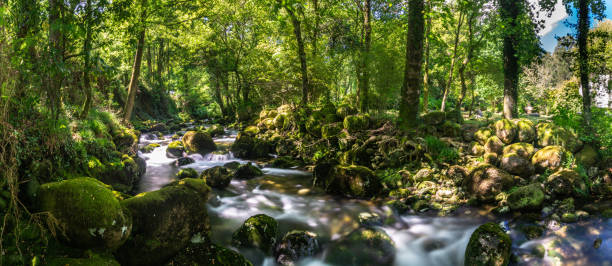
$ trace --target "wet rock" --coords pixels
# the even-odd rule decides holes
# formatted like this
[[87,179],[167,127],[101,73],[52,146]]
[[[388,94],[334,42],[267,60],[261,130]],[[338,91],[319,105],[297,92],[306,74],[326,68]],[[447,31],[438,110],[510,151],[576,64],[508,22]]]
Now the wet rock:
[[361,212],[358,217],[359,223],[362,226],[382,226],[383,222],[383,218],[379,215],[375,213],[365,212]]
[[276,242],[276,237],[278,233],[278,222],[273,218],[264,214],[258,214],[247,219],[239,229],[232,234],[232,245],[236,247],[240,247],[255,248],[259,249],[265,253],[270,254]]
[[512,121],[516,125],[517,129],[517,141],[527,143],[531,143],[536,140],[537,135],[534,123],[531,120],[527,119],[516,119]]
[[464,265],[508,265],[510,259],[512,242],[510,238],[498,224],[494,223],[487,223],[480,226],[471,236],[465,253],[465,260]]
[[256,135],[257,129],[252,129],[252,127],[249,127],[238,134],[236,139],[231,147],[231,151],[236,157],[241,158],[252,159],[267,158],[271,150],[270,145],[266,142],[257,138],[256,139]]
[[544,173],[546,170],[555,171],[559,169],[565,161],[567,152],[563,147],[559,146],[548,146],[536,152],[531,159],[537,173]]
[[423,115],[422,115],[421,119],[423,120],[424,124],[431,126],[435,126],[442,125],[446,120],[446,113],[441,111],[432,111]]
[[518,134],[518,127],[511,121],[507,119],[501,119],[495,123],[496,135],[503,143],[507,144],[511,144],[516,138]]
[[343,123],[344,129],[345,129],[350,133],[351,133],[368,129],[369,123],[369,116],[365,115],[357,114],[359,115],[352,115],[346,116]]
[[348,235],[331,244],[325,258],[325,262],[336,265],[393,265],[396,253],[395,243],[391,239],[383,230],[369,227],[362,227],[353,231]]
[[136,156],[138,149],[138,143],[139,139],[138,136],[140,133],[132,129],[122,128],[123,129],[113,130],[111,133],[114,143],[118,151],[124,154],[127,154],[131,156]]
[[504,143],[496,136],[491,136],[486,142],[484,148],[485,146],[485,152],[488,153],[494,153],[499,155],[503,155]]
[[221,166],[217,166],[204,170],[201,175],[201,178],[205,179],[207,184],[213,188],[224,189],[229,185],[234,174],[231,170],[225,167]]
[[191,178],[198,178],[198,174],[196,170],[192,168],[184,168],[186,169],[182,169],[176,174],[176,178],[178,179]]
[[475,140],[482,145],[485,145],[486,141],[492,136],[493,136],[493,132],[488,128],[480,128],[482,129],[477,130],[474,135]]
[[240,163],[236,161],[231,161],[233,162],[229,162],[223,165],[223,167],[225,167],[231,170],[237,170],[240,166],[241,164]]
[[206,243],[191,243],[178,253],[166,266],[191,265],[211,265],[234,266],[252,266],[251,262],[239,253],[235,251],[216,244]]
[[299,165],[299,163],[291,157],[289,156],[284,156],[276,158],[270,162],[270,166],[276,168],[283,168],[285,169],[292,168]]
[[526,225],[520,227],[520,231],[524,233],[526,238],[529,240],[540,238],[544,233],[545,226],[536,225]]
[[374,172],[367,167],[354,165],[336,165],[318,164],[315,168],[315,184],[323,188],[329,193],[341,195],[353,198],[368,198],[378,194],[382,188],[381,182]]
[[250,162],[237,168],[235,172],[233,177],[237,179],[250,179],[264,175],[263,174],[263,172],[259,168],[255,166]]
[[87,163],[89,175],[98,179],[104,183],[112,186],[114,190],[116,190],[127,193],[133,190],[135,185],[138,184],[144,170],[140,168],[142,163],[139,164],[134,158],[126,154],[125,154],[119,158],[114,158],[108,162],[103,162],[94,157],[90,157]]
[[528,160],[530,160],[533,155],[535,151],[534,146],[528,143],[515,143],[504,147],[503,152],[504,155],[512,153],[514,153]]
[[194,153],[206,154],[210,152],[215,151],[217,148],[211,136],[207,132],[201,131],[188,131],[182,138],[183,145],[186,151]]
[[577,196],[583,196],[587,192],[587,188],[585,183],[583,179],[576,171],[568,169],[562,169],[550,175],[544,184],[546,192],[551,195],[561,198],[574,195]]
[[140,149],[141,152],[146,153],[151,153],[155,148],[160,147],[160,145],[156,143],[153,143],[149,144]]
[[520,187],[508,195],[508,200],[507,198],[508,206],[513,210],[539,210],[542,206],[542,204],[545,198],[545,195],[541,188],[539,184],[531,184],[531,185]]
[[116,249],[126,241],[132,231],[132,222],[129,215],[125,213],[117,199],[106,185],[99,181],[92,178],[76,178],[58,182],[43,184],[38,191],[37,203],[39,211],[48,212],[55,218],[50,224],[58,232],[57,236],[70,246],[82,248],[99,248]]
[[538,144],[540,147],[555,146],[561,146],[573,153],[578,152],[582,148],[583,144],[581,140],[574,134],[568,130],[550,123],[539,123],[537,126]]
[[597,165],[599,161],[599,155],[597,151],[590,145],[586,145],[575,155],[577,162],[578,162],[584,166],[589,167]]
[[514,182],[514,178],[508,173],[489,164],[481,164],[473,169],[463,183],[468,192],[475,196],[480,200],[487,201],[495,199],[495,196],[501,192],[510,188]]
[[205,131],[212,137],[215,137],[224,135],[225,134],[225,130],[224,127],[218,124],[214,124]]
[[170,158],[178,158],[183,156],[183,153],[185,150],[183,146],[181,141],[172,141],[168,146],[166,152],[166,156]]
[[174,162],[174,165],[178,167],[190,164],[195,163],[195,160],[193,158],[187,157],[183,157],[178,159]]
[[160,190],[142,193],[134,197],[121,201],[121,206],[128,210],[133,219],[132,234],[128,240],[116,253],[118,260],[124,265],[158,265],[164,263],[194,240],[207,239],[210,230],[206,204],[210,190],[204,180],[187,178],[166,185]]
[[528,177],[532,175],[535,170],[533,165],[529,159],[516,153],[508,153],[503,156],[500,162],[500,168],[505,171],[511,174],[516,175],[523,177]]
[[306,231],[292,231],[287,233],[276,247],[275,251],[275,255],[277,263],[283,265],[295,265],[300,259],[313,256],[319,251],[319,245],[316,234]]

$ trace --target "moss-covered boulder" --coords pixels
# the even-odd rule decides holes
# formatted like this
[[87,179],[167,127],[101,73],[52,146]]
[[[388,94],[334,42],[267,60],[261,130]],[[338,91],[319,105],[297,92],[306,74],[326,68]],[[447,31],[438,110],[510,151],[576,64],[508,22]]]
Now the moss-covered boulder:
[[486,142],[493,134],[492,130],[487,127],[477,130],[474,134],[474,139],[479,143],[484,146]]
[[446,120],[446,113],[441,111],[432,111],[422,115],[421,119],[424,123],[424,124],[432,126],[438,126],[443,124]]
[[504,156],[505,155],[513,153],[518,155],[528,160],[530,160],[535,151],[535,150],[532,144],[521,142],[517,143],[515,143],[504,147],[503,152]]
[[310,115],[306,118],[305,127],[306,131],[313,136],[318,137],[322,136],[321,135],[321,129],[325,119],[322,113],[317,111],[310,113]]
[[513,120],[513,121],[517,128],[517,136],[516,141],[527,143],[531,143],[535,141],[537,136],[536,129],[534,124],[531,120],[525,119],[515,119],[517,120]]
[[509,194],[507,200],[508,206],[513,210],[529,210],[533,211],[538,210],[541,208],[545,198],[545,194],[539,184],[533,184],[529,185],[518,188]]
[[123,265],[158,265],[164,263],[194,240],[208,238],[210,228],[209,224],[206,204],[210,190],[203,179],[196,179],[186,178],[166,185],[160,190],[142,193],[128,199],[121,201],[121,205],[128,210],[133,219],[132,234],[126,243],[116,252],[116,256]]
[[101,257],[83,258],[68,258],[60,257],[56,258],[48,258],[45,265],[50,266],[120,266],[119,262],[112,258]]
[[499,155],[495,153],[485,153],[483,156],[483,162],[494,166],[499,166],[500,162],[500,155]]
[[504,143],[496,136],[491,136],[486,142],[484,146],[485,150],[485,152],[490,153],[494,153],[499,155],[503,155]]
[[562,169],[554,173],[549,176],[544,184],[545,189],[547,193],[551,195],[556,197],[561,198],[569,196],[584,196],[587,192],[587,187],[582,177],[576,171],[568,169]]
[[498,224],[491,222],[482,225],[475,230],[472,234],[465,252],[465,257],[464,265],[468,266],[507,266],[510,260],[512,242],[510,238]]
[[38,192],[37,204],[40,211],[49,213],[54,218],[50,224],[58,232],[57,236],[69,245],[82,248],[101,248],[116,249],[125,242],[132,231],[132,222],[129,215],[125,213],[118,200],[107,186],[101,182],[92,178],[76,178],[58,182],[48,183],[41,186]]
[[249,163],[242,165],[236,169],[233,176],[234,178],[244,180],[246,179],[250,179],[264,175],[263,174],[263,172],[256,166],[254,166],[251,162],[247,162]]
[[588,145],[584,145],[584,147],[575,155],[576,161],[584,166],[589,167],[594,166],[598,164],[600,160],[600,157],[597,150],[592,147],[594,146]]
[[160,147],[160,145],[156,143],[151,143],[141,148],[140,151],[144,153],[151,153],[155,148]]
[[236,247],[258,248],[266,254],[271,254],[271,253],[276,242],[276,238],[278,233],[278,222],[273,218],[264,214],[258,214],[247,219],[238,230],[233,233],[232,238],[232,245]]
[[266,141],[257,138],[256,135],[257,130],[254,130],[250,127],[238,133],[236,140],[232,145],[230,149],[233,154],[238,158],[253,159],[268,158],[272,148],[270,146]]
[[134,158],[126,154],[125,154],[120,157],[114,158],[109,161],[101,161],[94,157],[89,157],[87,162],[88,172],[89,175],[96,178],[104,183],[112,186],[114,190],[117,190],[126,193],[131,192],[139,181],[144,171]]
[[523,156],[521,156],[517,153],[505,153],[502,157],[500,161],[500,168],[505,171],[511,174],[516,175],[523,177],[528,177],[532,175],[535,170],[531,160]]
[[326,163],[319,163],[315,168],[315,182],[314,180],[315,185],[322,187],[329,193],[346,196],[352,198],[368,198],[377,195],[381,192],[382,188],[381,180],[376,175],[373,171],[366,167],[355,165],[329,165]]
[[565,161],[567,156],[567,151],[563,147],[559,146],[549,146],[537,151],[533,156],[531,160],[535,168],[536,172],[540,173],[544,173],[546,170],[555,171],[559,169]]
[[350,133],[361,131],[368,129],[369,125],[369,116],[365,115],[357,114],[359,115],[350,115],[345,117],[343,123],[344,129],[345,129]]
[[480,144],[477,142],[472,142],[470,145],[470,153],[475,156],[480,156],[484,154],[485,152],[484,146]]
[[183,146],[182,141],[174,141],[170,143],[169,144],[166,151],[166,156],[170,158],[178,158],[182,157],[185,150]]
[[561,146],[573,153],[578,152],[582,148],[583,144],[581,140],[574,134],[570,131],[563,127],[557,126],[551,123],[539,123],[536,128],[537,128],[538,144],[540,147],[555,146]]
[[191,178],[198,178],[198,174],[196,170],[192,168],[185,168],[185,169],[178,170],[180,171],[176,174],[176,178],[178,179]]
[[332,124],[327,124],[323,126],[321,130],[322,132],[322,137],[328,139],[338,136],[342,130],[342,125],[339,123],[330,123]]
[[211,126],[205,131],[212,137],[215,137],[224,135],[225,134],[225,130],[224,127],[218,124],[215,124]]
[[201,176],[206,182],[209,186],[214,188],[223,189],[227,187],[230,183],[234,173],[229,169],[225,167],[221,166],[217,166],[207,169],[202,172]]
[[179,167],[195,163],[195,159],[194,159],[190,157],[181,157],[183,158],[178,158],[178,159],[174,161],[174,166]]
[[282,168],[286,169],[295,167],[299,165],[300,163],[292,157],[288,156],[282,156],[274,159],[270,162],[269,166],[275,168]]
[[207,132],[203,131],[188,131],[182,138],[183,145],[188,152],[204,154],[211,152],[216,150],[217,148],[211,136]]
[[111,132],[112,137],[116,147],[119,152],[133,156],[137,154],[138,147],[138,143],[139,139],[138,136],[140,133],[132,129],[124,128],[117,128]]
[[461,125],[455,122],[449,121],[445,121],[441,126],[442,135],[448,137],[458,137],[462,135],[461,129]]
[[310,257],[316,254],[320,247],[317,239],[317,235],[311,232],[294,230],[287,233],[278,244],[275,249],[274,254],[276,258],[276,262],[281,265],[296,265],[299,260],[306,257]]
[[330,248],[326,254],[325,262],[335,265],[352,265],[356,266],[367,265],[393,265],[395,259],[396,251],[395,243],[383,230],[371,227],[362,227],[353,231],[346,236],[330,244]]
[[166,266],[176,266],[180,265],[187,266],[211,265],[228,266],[252,266],[253,264],[247,259],[239,253],[235,251],[216,244],[206,243],[191,243],[178,253]]
[[507,144],[511,144],[516,138],[518,134],[518,127],[511,121],[507,119],[501,119],[495,123],[496,135],[503,143]]
[[514,177],[508,173],[489,164],[481,164],[470,171],[470,173],[463,182],[464,186],[469,193],[481,201],[489,201],[494,199],[497,194],[510,188],[514,183]]

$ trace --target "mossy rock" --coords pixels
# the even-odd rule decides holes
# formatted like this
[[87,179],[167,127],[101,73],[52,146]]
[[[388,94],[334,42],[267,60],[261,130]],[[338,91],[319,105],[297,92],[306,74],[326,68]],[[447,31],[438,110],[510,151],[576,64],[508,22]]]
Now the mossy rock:
[[253,135],[245,131],[241,131],[238,135],[235,141],[232,145],[230,149],[233,154],[238,158],[253,159],[268,158],[271,150],[270,144],[263,140],[257,138]]
[[512,121],[516,125],[517,129],[517,136],[516,140],[520,142],[528,143],[532,143],[536,140],[537,134],[536,129],[534,124],[531,120],[527,119],[516,119]]
[[511,174],[516,175],[523,177],[529,177],[533,174],[535,170],[533,165],[529,159],[523,156],[521,156],[517,153],[505,153],[502,157],[500,161],[500,168],[505,171]]
[[582,148],[583,144],[581,140],[574,134],[570,131],[562,127],[560,127],[550,123],[539,123],[537,126],[538,144],[540,147],[555,146],[562,146],[569,151],[573,153],[578,152]]
[[512,153],[514,153],[528,160],[530,160],[533,155],[535,151],[535,150],[532,144],[521,142],[517,143],[515,143],[504,147],[503,152],[504,155]]
[[315,111],[306,119],[305,128],[308,133],[316,137],[320,137],[321,135],[321,128],[324,121],[324,117],[322,113]]
[[192,168],[185,168],[185,169],[178,170],[180,171],[176,174],[176,178],[178,179],[191,178],[198,178],[198,174],[196,170]]
[[264,214],[258,214],[247,219],[239,229],[232,234],[232,245],[236,247],[258,248],[266,254],[271,254],[271,253],[276,242],[276,237],[278,233],[278,222],[273,218]]
[[342,125],[339,123],[330,123],[332,124],[327,124],[323,126],[321,130],[322,132],[322,137],[326,139],[329,139],[338,136],[342,130]]
[[346,117],[350,115],[354,115],[358,113],[357,109],[347,104],[342,104],[340,105],[339,105],[336,111],[336,114],[340,117],[338,118],[343,119]]
[[599,163],[600,159],[600,157],[597,150],[594,149],[593,146],[589,145],[585,145],[575,156],[576,159],[578,163],[582,164],[583,166],[590,167],[595,166]]
[[584,196],[587,192],[587,187],[583,179],[576,171],[568,169],[561,169],[548,177],[544,185],[547,193],[557,198],[562,198],[570,196],[575,196],[579,197]]
[[288,116],[284,114],[278,114],[272,121],[276,129],[283,130],[285,130],[289,128],[290,126],[290,122]]
[[175,266],[179,265],[188,266],[210,265],[229,266],[252,266],[253,264],[247,259],[239,253],[235,251],[216,244],[202,243],[191,243],[177,254],[166,266]]
[[511,144],[517,138],[518,132],[518,127],[511,121],[507,119],[501,119],[495,123],[496,135],[503,143],[507,144]]
[[535,168],[536,172],[543,173],[547,170],[551,171],[555,171],[559,169],[565,161],[567,156],[567,150],[561,146],[548,146],[544,148],[537,151],[533,156],[531,160]]
[[491,222],[482,225],[473,232],[471,236],[466,249],[464,259],[465,257],[464,265],[475,266],[507,266],[510,260],[512,242],[510,238],[498,224]]
[[172,158],[179,158],[183,156],[183,152],[185,151],[182,141],[174,141],[170,143],[169,144],[166,151],[166,153],[167,157]]
[[251,179],[256,177],[263,176],[263,172],[256,166],[255,166],[251,164],[253,163],[249,162],[248,163],[237,168],[237,169],[234,173],[233,177],[237,179],[245,180],[246,179]]
[[470,171],[470,173],[466,178],[463,183],[464,186],[471,195],[482,201],[490,201],[494,199],[496,195],[510,188],[514,183],[514,177],[508,173],[489,164],[481,164]]
[[487,153],[494,153],[499,155],[503,155],[504,143],[496,136],[491,136],[486,142],[484,146],[486,154]]
[[272,160],[270,163],[270,166],[276,168],[282,168],[286,169],[295,167],[299,165],[299,162],[289,156],[282,156]]
[[462,135],[461,129],[461,125],[457,123],[450,121],[446,121],[442,124],[441,128],[442,130],[442,134],[447,137],[458,137]]
[[541,208],[545,198],[545,195],[539,184],[531,184],[531,185],[520,187],[509,194],[507,199],[508,205],[512,210],[522,210],[535,211]]
[[425,114],[421,116],[422,121],[427,125],[432,126],[438,126],[443,124],[446,120],[446,113],[441,111],[433,111]]
[[196,179],[186,178],[169,184],[158,190],[139,194],[131,198],[121,201],[121,205],[130,212],[133,219],[132,234],[128,240],[116,253],[117,259],[124,265],[158,265],[167,261],[195,239],[207,239],[210,231],[206,204],[210,190],[203,179]]
[[315,185],[322,187],[329,193],[340,195],[343,195],[350,198],[369,198],[379,194],[382,189],[382,185],[381,181],[372,170],[366,167],[357,165],[345,165],[325,166],[327,163],[319,163],[315,168]]
[[206,154],[210,152],[215,151],[217,148],[211,136],[207,132],[201,131],[188,131],[182,138],[183,146],[185,147],[186,151],[194,153]]
[[481,145],[477,142],[472,142],[470,145],[470,151],[472,155],[476,156],[480,156],[484,154],[485,153],[485,149],[483,145]]
[[362,227],[356,229],[346,236],[330,244],[329,249],[325,258],[325,262],[335,265],[352,265],[356,266],[367,265],[393,265],[397,251],[394,242],[383,230],[372,227]]
[[93,258],[53,258],[47,259],[47,263],[44,265],[51,266],[120,266],[119,262],[112,258],[106,258],[97,257]]
[[278,244],[275,249],[274,254],[276,258],[276,262],[281,265],[295,265],[301,259],[314,256],[318,252],[320,247],[317,239],[317,235],[311,232],[294,230],[287,233]]
[[122,153],[128,154],[134,156],[137,154],[138,142],[139,141],[137,132],[131,129],[124,128],[113,132],[113,141],[118,151]]
[[153,143],[149,144],[140,149],[141,152],[146,153],[151,153],[155,148],[160,147],[160,145],[156,143]]
[[125,213],[119,202],[110,189],[103,183],[92,178],[76,178],[58,182],[48,183],[41,186],[38,192],[37,202],[40,211],[49,212],[53,218],[52,223],[59,235],[68,245],[83,248],[101,248],[116,249],[126,241],[132,231],[132,222],[129,215]]
[[208,185],[214,188],[223,189],[227,187],[230,183],[233,176],[233,172],[229,169],[225,167],[221,166],[216,166],[211,168],[207,169],[202,172],[201,177],[205,180]]
[[474,139],[479,143],[484,146],[486,142],[493,134],[492,130],[488,128],[481,128],[474,133]]
[[224,127],[218,124],[214,124],[205,131],[212,137],[215,137],[224,135],[225,134],[225,130]]
[[345,129],[350,133],[361,131],[368,129],[369,125],[369,116],[360,114],[356,114],[358,115],[352,115],[346,116],[343,122],[344,129]]
[[97,138],[89,140],[84,140],[83,145],[88,155],[93,156],[102,160],[103,161],[109,161],[113,159],[116,155],[117,149],[114,143],[110,140],[106,138]]
[[500,159],[498,154],[494,153],[485,153],[483,156],[483,162],[494,166],[499,166],[500,163]]

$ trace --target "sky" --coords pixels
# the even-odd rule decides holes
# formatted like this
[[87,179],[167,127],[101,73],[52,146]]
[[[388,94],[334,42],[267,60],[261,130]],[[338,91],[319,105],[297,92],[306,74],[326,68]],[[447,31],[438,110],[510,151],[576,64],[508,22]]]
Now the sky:
[[[551,52],[553,51],[557,43],[556,36],[564,36],[568,34],[568,33],[572,33],[573,29],[569,28],[564,22],[568,21],[571,23],[576,23],[577,19],[576,12],[573,12],[573,16],[570,17],[567,13],[564,6],[562,5],[561,0],[558,0],[558,2],[553,13],[551,17],[546,19],[545,28],[539,33],[543,47],[546,51]],[[612,0],[604,0],[606,7],[605,14],[607,19],[612,19]],[[595,26],[592,20],[591,27]]]

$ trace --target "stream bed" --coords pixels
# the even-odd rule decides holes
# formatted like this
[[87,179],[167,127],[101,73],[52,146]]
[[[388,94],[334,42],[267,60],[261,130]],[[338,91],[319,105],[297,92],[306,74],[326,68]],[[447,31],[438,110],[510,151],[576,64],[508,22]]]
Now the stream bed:
[[[546,229],[541,237],[527,240],[520,229],[523,224],[498,219],[478,209],[460,208],[449,216],[441,217],[425,213],[417,215],[398,215],[380,202],[345,199],[327,195],[318,188],[312,188],[312,173],[295,169],[262,168],[265,176],[248,180],[233,180],[228,188],[221,190],[214,189],[207,205],[210,219],[212,241],[230,248],[231,235],[250,216],[263,213],[275,218],[279,224],[279,238],[289,231],[297,229],[310,231],[317,234],[323,250],[315,257],[302,260],[298,265],[326,265],[323,261],[326,245],[357,228],[359,215],[363,213],[373,213],[385,218],[382,228],[395,243],[397,249],[395,265],[463,265],[465,250],[472,232],[481,224],[490,221],[497,221],[505,227],[513,240],[514,265],[612,265],[612,219],[603,220],[596,218],[571,224],[561,224],[545,221],[541,222]],[[171,140],[169,135],[161,139],[152,140],[142,137],[140,141],[141,145],[156,143],[161,145],[150,153],[140,154],[147,162],[147,170],[139,185],[139,192],[153,191],[174,180],[179,168],[171,164],[177,159],[166,157],[166,149]],[[196,161],[180,168],[194,168],[200,173],[206,169],[235,161],[245,164],[249,161],[234,158],[230,152],[224,154],[212,153],[204,155],[196,154],[188,155]],[[238,250],[256,265],[276,265],[274,259],[252,250]],[[228,135],[213,139],[220,147],[231,145],[237,132],[228,131]],[[597,249],[595,242],[601,243]]]

